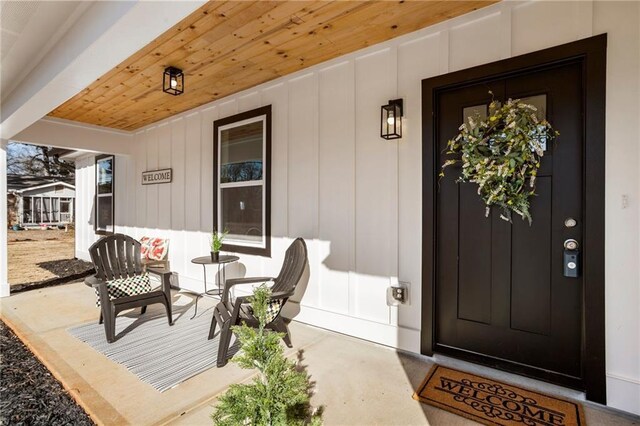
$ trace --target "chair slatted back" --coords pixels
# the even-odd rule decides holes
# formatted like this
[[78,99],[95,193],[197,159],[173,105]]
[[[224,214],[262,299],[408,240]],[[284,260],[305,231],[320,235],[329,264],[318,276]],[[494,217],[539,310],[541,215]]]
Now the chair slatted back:
[[141,244],[131,237],[123,234],[116,234],[103,237],[92,245],[89,250],[92,261],[96,270],[96,274],[99,279],[110,281],[116,279],[129,277],[141,274],[143,270],[140,257]]
[[301,238],[296,238],[286,252],[282,268],[272,288],[272,292],[293,292],[303,274],[308,261],[308,255],[305,241]]

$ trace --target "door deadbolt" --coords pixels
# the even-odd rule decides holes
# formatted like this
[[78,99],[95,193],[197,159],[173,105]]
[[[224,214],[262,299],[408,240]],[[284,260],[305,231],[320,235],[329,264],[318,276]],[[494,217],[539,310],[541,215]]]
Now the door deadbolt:
[[574,239],[567,239],[564,243],[564,248],[567,250],[577,250],[579,246],[578,242]]

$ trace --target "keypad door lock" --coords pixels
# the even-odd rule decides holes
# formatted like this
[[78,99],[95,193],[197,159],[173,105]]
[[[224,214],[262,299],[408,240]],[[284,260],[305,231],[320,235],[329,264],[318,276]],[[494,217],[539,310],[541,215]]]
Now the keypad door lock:
[[568,239],[564,242],[563,261],[564,276],[571,278],[578,278],[580,269],[580,264],[579,260],[580,258],[579,245],[577,241],[573,239]]

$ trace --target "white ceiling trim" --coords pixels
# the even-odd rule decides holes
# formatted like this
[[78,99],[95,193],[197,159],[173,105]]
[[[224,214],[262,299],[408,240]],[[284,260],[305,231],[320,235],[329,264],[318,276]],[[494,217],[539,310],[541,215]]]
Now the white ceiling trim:
[[34,145],[40,145],[73,150],[85,153],[105,153],[125,155],[131,154],[133,136],[131,133],[97,126],[81,124],[67,120],[46,117],[37,121],[11,138],[11,142],[16,142]]
[[37,121],[42,122],[60,125],[61,126],[73,127],[82,129],[121,135],[126,136],[130,136],[135,132],[96,125],[71,120],[48,116],[44,117]]

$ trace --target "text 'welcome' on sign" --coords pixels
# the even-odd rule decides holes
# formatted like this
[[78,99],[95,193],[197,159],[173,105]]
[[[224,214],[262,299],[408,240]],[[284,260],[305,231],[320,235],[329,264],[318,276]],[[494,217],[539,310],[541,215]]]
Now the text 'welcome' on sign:
[[142,173],[142,185],[158,184],[167,183],[171,183],[172,179],[172,169],[161,169],[163,170],[146,171]]

